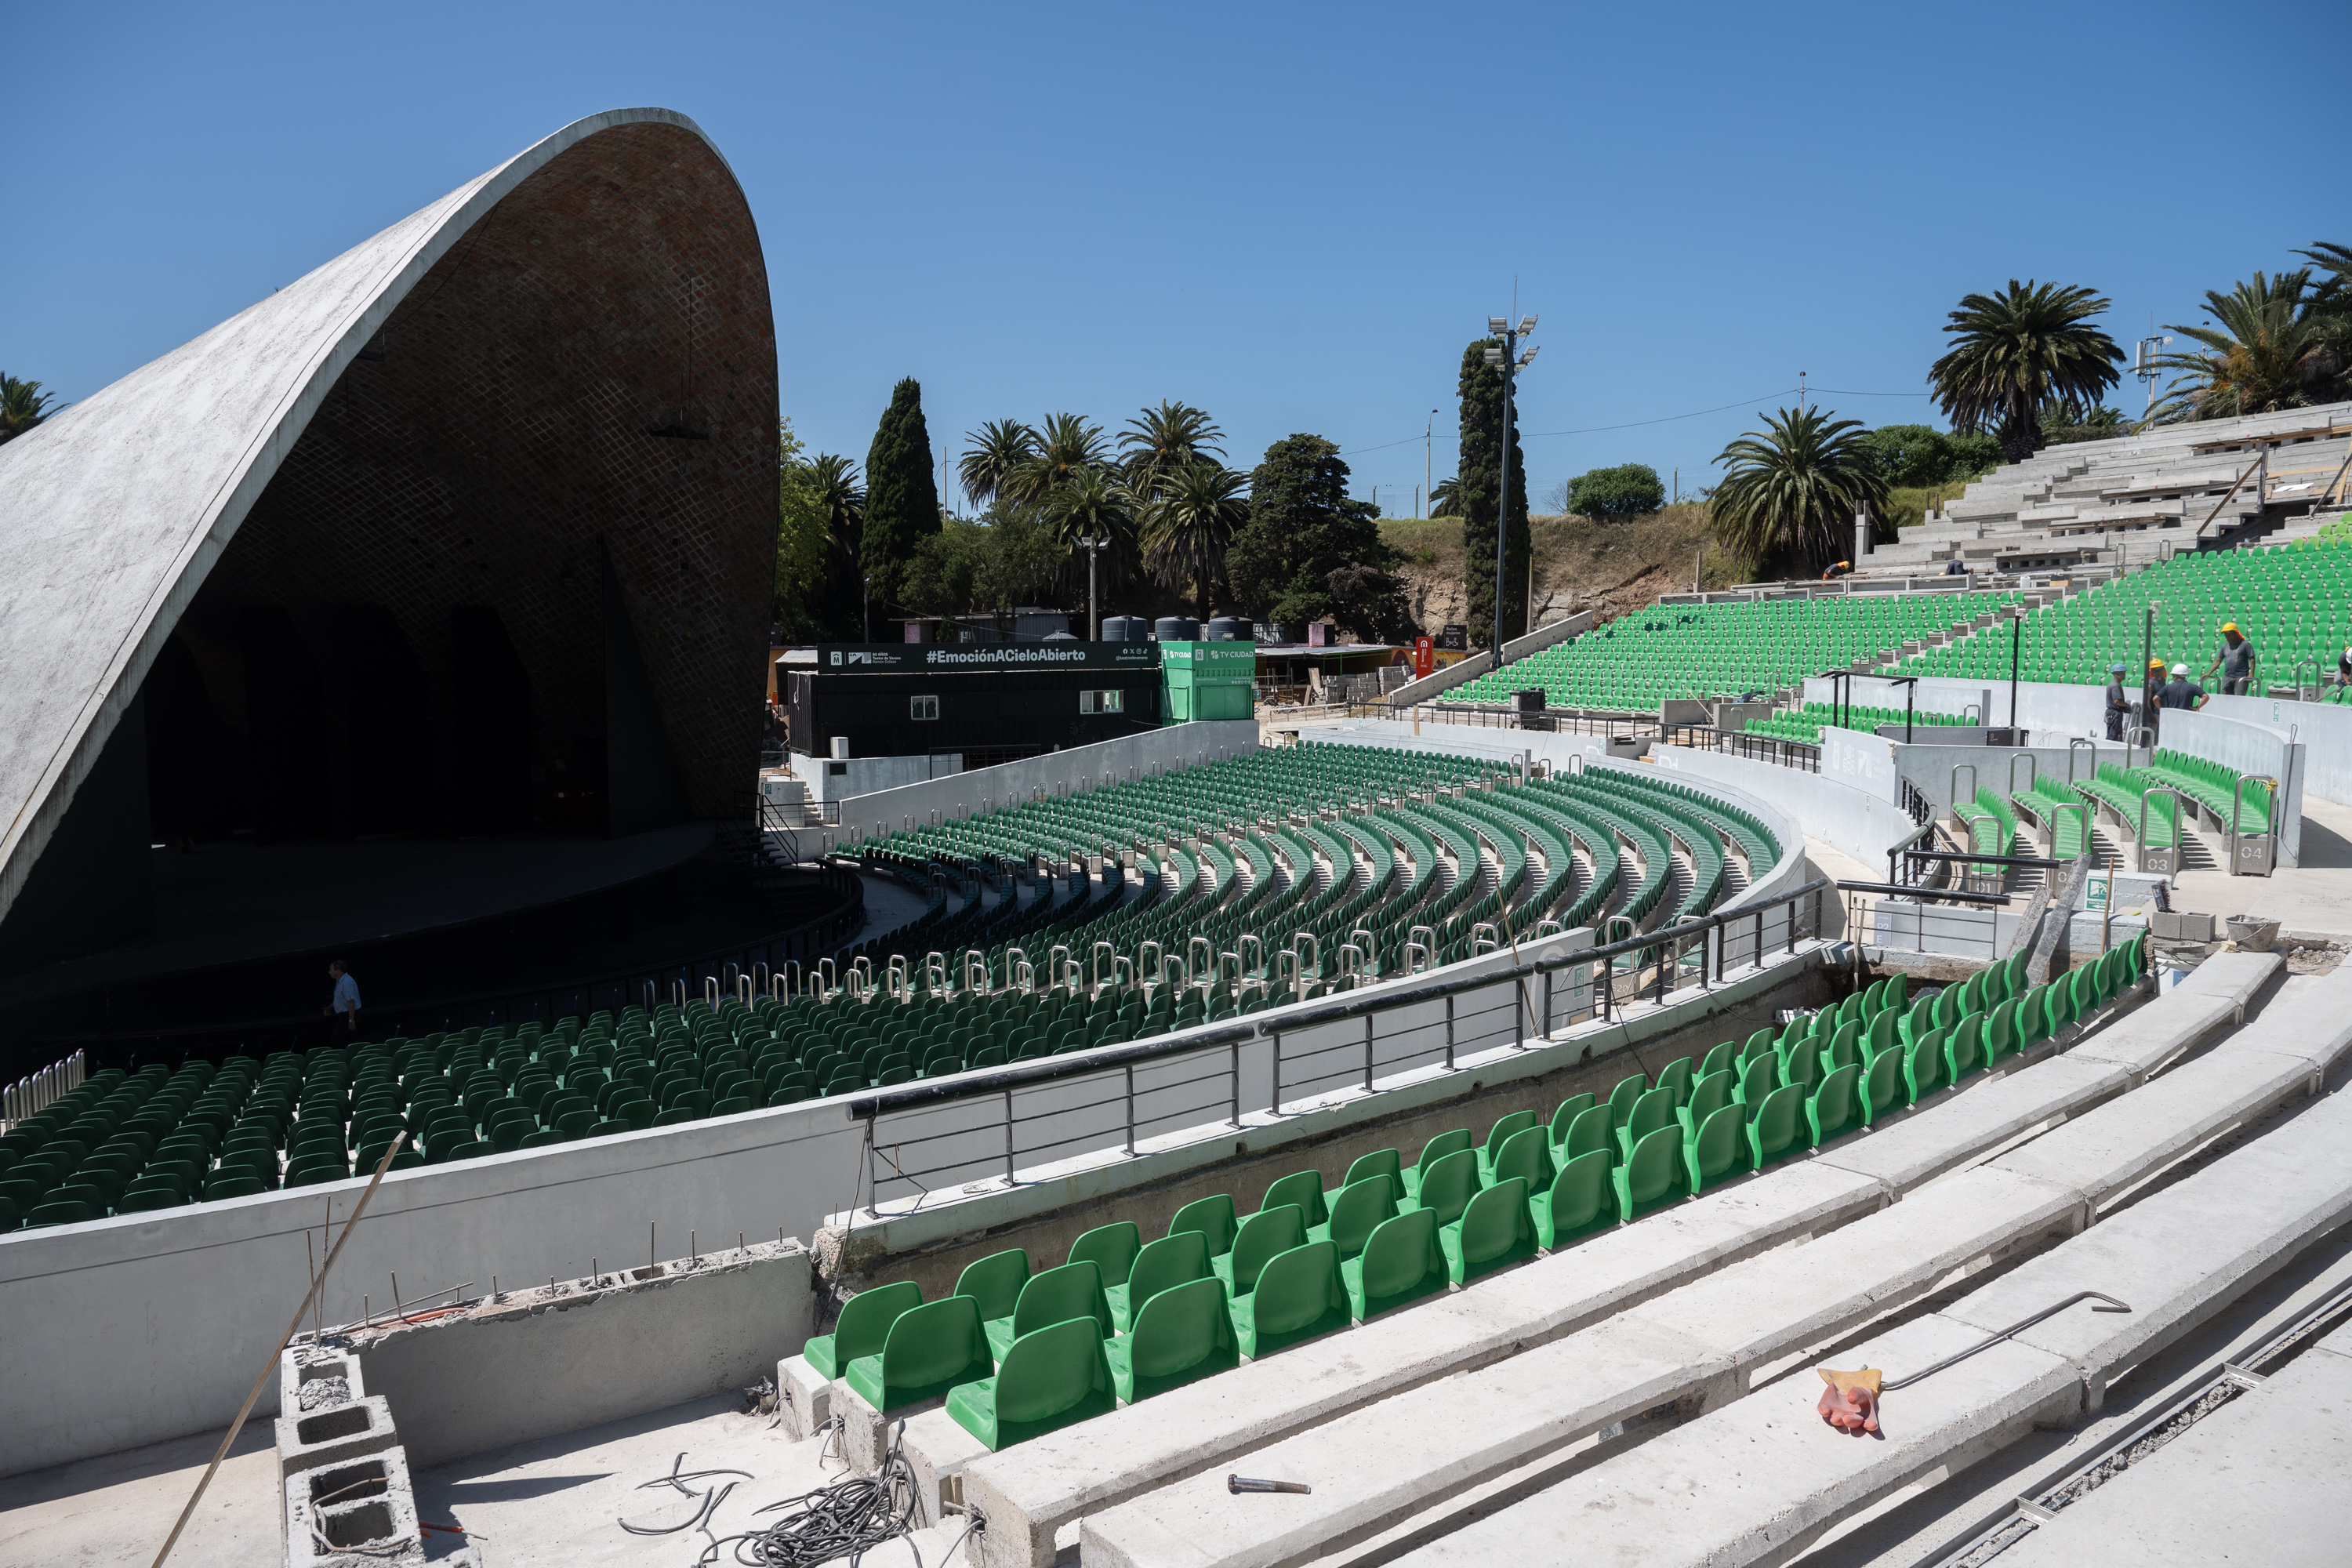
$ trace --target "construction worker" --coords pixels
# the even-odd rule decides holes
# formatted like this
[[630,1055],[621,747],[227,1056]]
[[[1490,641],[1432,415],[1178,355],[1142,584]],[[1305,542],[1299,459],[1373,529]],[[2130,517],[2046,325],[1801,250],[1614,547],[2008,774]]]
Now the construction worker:
[[2159,658],[2151,658],[2145,676],[2140,720],[2143,726],[2153,726],[2155,722],[2154,714],[2161,705],[2161,695],[2166,679],[2165,662]]
[[1822,574],[1822,581],[1831,581],[1848,575],[1851,570],[1851,563],[1847,561],[1840,561],[1832,564]]
[[2119,662],[2110,666],[2111,679],[2105,694],[2105,712],[2106,737],[2111,742],[2121,742],[2132,710],[2125,682],[2128,666]]
[[2347,646],[2338,661],[2336,675],[2336,684],[2340,687],[2352,687],[2352,646]]
[[2256,649],[2234,621],[2223,623],[2221,645],[2213,662],[2200,679],[2210,679],[2217,669],[2222,672],[2221,694],[2236,696],[2249,694]]
[[2189,682],[2188,668],[2185,663],[2176,663],[2171,668],[2171,679],[2163,687],[2159,700],[2161,706],[2168,709],[2193,710],[2201,708],[2210,699],[2203,688]]

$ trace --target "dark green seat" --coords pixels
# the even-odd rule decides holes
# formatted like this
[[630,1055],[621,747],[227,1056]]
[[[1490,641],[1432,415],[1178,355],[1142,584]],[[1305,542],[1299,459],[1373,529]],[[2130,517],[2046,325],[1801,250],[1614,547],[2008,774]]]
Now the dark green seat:
[[1012,1248],[976,1260],[961,1270],[953,1294],[970,1297],[979,1305],[982,1321],[1013,1316],[1022,1289],[1031,1276],[1025,1249]]
[[1735,1076],[1728,1068],[1697,1079],[1686,1100],[1676,1108],[1675,1117],[1688,1140],[1695,1137],[1707,1117],[1734,1101]]
[[1743,1045],[1738,1056],[1735,1070],[1743,1072],[1747,1065],[1760,1056],[1770,1054],[1777,1056],[1777,1046],[1779,1037],[1771,1028],[1768,1027],[1754,1032]]
[[1718,1071],[1736,1070],[1738,1064],[1739,1045],[1735,1041],[1724,1041],[1707,1052],[1695,1076],[1695,1081],[1710,1076]]
[[1417,1200],[1423,1179],[1434,1165],[1454,1152],[1470,1151],[1472,1147],[1471,1134],[1467,1129],[1455,1129],[1440,1134],[1425,1142],[1413,1166],[1401,1172],[1405,1199]]
[[1327,1218],[1329,1205],[1349,1187],[1376,1174],[1386,1176],[1391,1184],[1392,1200],[1402,1200],[1405,1194],[1399,1152],[1391,1148],[1374,1151],[1359,1157],[1351,1163],[1344,1178],[1338,1187],[1327,1190],[1325,1194]]
[[1397,1213],[1391,1177],[1375,1171],[1371,1175],[1342,1190],[1332,1202],[1326,1224],[1309,1228],[1307,1240],[1332,1240],[1337,1247],[1343,1262],[1359,1255],[1373,1229]]
[[1282,1177],[1269,1186],[1260,1204],[1261,1212],[1286,1205],[1296,1205],[1301,1209],[1309,1226],[1321,1224],[1326,1216],[1320,1173],[1314,1170],[1305,1170]]
[[1235,1300],[1247,1297],[1255,1288],[1261,1271],[1272,1258],[1307,1243],[1305,1212],[1295,1204],[1255,1213],[1239,1226],[1232,1248],[1224,1256],[1213,1259],[1213,1269],[1226,1284]]
[[166,1187],[142,1188],[135,1184],[127,1190],[116,1206],[117,1214],[136,1213],[179,1206],[185,1203],[185,1197],[180,1193]]
[[1685,1057],[1667,1064],[1656,1076],[1656,1089],[1672,1089],[1675,1097],[1675,1103],[1678,1108],[1686,1102],[1695,1076],[1692,1058]]
[[1170,1221],[1170,1235],[1184,1230],[1197,1232],[1205,1237],[1211,1258],[1222,1257],[1231,1250],[1237,1229],[1234,1206],[1230,1194],[1220,1194],[1201,1199],[1182,1206]]
[[1105,1339],[1114,1332],[1099,1268],[1087,1259],[1034,1274],[1022,1288],[1015,1310],[1011,1316],[982,1323],[993,1356],[1002,1359],[1018,1340],[1048,1325],[1080,1317],[1096,1320]]
[[1679,1196],[1683,1180],[1682,1135],[1679,1125],[1671,1121],[1645,1134],[1631,1150],[1626,1163],[1611,1173],[1620,1215],[1629,1220],[1673,1202]]
[[1139,1227],[1133,1221],[1119,1221],[1089,1230],[1074,1240],[1066,1262],[1093,1261],[1100,1271],[1106,1289],[1126,1284],[1141,1245]]
[[[23,1223],[24,1228],[30,1229],[67,1224],[79,1223],[104,1217],[104,1213],[83,1201],[47,1201],[30,1210]],[[256,1182],[255,1191],[261,1190]]]
[[1900,1072],[1905,1054],[1898,1049],[1889,1049],[1874,1056],[1858,1081],[1857,1093],[1863,1124],[1874,1126],[1881,1118],[1906,1104],[1906,1085]]
[[1441,1226],[1458,1218],[1474,1193],[1478,1190],[1475,1152],[1465,1147],[1437,1161],[1424,1173],[1412,1201],[1413,1207],[1433,1210]]
[[1179,1231],[1139,1248],[1127,1284],[1107,1288],[1106,1294],[1116,1324],[1122,1332],[1129,1331],[1138,1311],[1159,1291],[1200,1279],[1215,1278],[1207,1249],[1208,1237],[1202,1231]]
[[805,1343],[802,1354],[821,1375],[828,1379],[840,1378],[850,1361],[879,1352],[885,1345],[889,1328],[899,1315],[922,1302],[920,1287],[912,1281],[896,1281],[855,1294],[845,1304],[832,1333],[811,1338]]
[[1460,1218],[1438,1230],[1439,1241],[1452,1281],[1457,1285],[1535,1256],[1537,1243],[1528,1205],[1529,1184],[1521,1176],[1509,1176],[1473,1196]]
[[1555,1148],[1555,1165],[1564,1166],[1572,1160],[1589,1152],[1601,1152],[1612,1166],[1618,1162],[1615,1142],[1611,1124],[1609,1107],[1604,1103],[1596,1103],[1578,1114],[1571,1121],[1566,1138]]
[[1742,1132],[1745,1126],[1746,1108],[1736,1104],[1725,1104],[1709,1112],[1695,1131],[1685,1132],[1683,1153],[1688,1192],[1695,1196],[1744,1167]]
[[1863,1125],[1857,1090],[1862,1070],[1858,1064],[1847,1064],[1826,1075],[1820,1089],[1806,1101],[1806,1112],[1810,1133],[1810,1146],[1814,1147]]
[[1634,1104],[1650,1089],[1646,1073],[1638,1073],[1620,1080],[1613,1088],[1606,1102],[1610,1114],[1610,1123],[1612,1131],[1622,1127],[1632,1113]]
[[258,1179],[239,1171],[215,1176],[206,1181],[204,1187],[204,1198],[208,1201],[257,1194],[268,1190]]
[[884,1413],[943,1396],[955,1385],[991,1376],[996,1369],[974,1297],[959,1294],[908,1309],[892,1322],[881,1353],[851,1360],[844,1375],[848,1386],[877,1410]]
[[1752,1058],[1742,1068],[1734,1087],[1734,1100],[1748,1109],[1751,1116],[1765,1098],[1780,1085],[1780,1058],[1775,1050]]
[[1255,1359],[1284,1347],[1349,1325],[1352,1301],[1344,1285],[1336,1247],[1329,1240],[1305,1244],[1271,1258],[1260,1274],[1255,1290],[1230,1306],[1241,1353]]
[[1494,1162],[1509,1139],[1536,1125],[1537,1116],[1534,1110],[1520,1110],[1498,1119],[1490,1129],[1487,1138],[1476,1152],[1481,1185],[1492,1185],[1494,1182]]
[[1575,1120],[1584,1112],[1593,1108],[1597,1102],[1595,1094],[1586,1092],[1569,1097],[1557,1107],[1549,1121],[1549,1140],[1556,1150],[1566,1143]]
[[1804,1136],[1801,1111],[1808,1095],[1802,1085],[1787,1085],[1766,1097],[1747,1127],[1750,1168],[1758,1170],[1802,1149]]
[[1223,1281],[1210,1277],[1178,1285],[1155,1294],[1143,1307],[1133,1330],[1105,1346],[1118,1395],[1129,1404],[1238,1365],[1239,1351]]
[[1387,1310],[1447,1289],[1449,1268],[1438,1239],[1439,1229],[1433,1209],[1407,1210],[1376,1227],[1358,1257],[1341,1261],[1342,1279],[1353,1316],[1367,1321]]
[[1672,1086],[1663,1086],[1645,1092],[1635,1100],[1626,1119],[1615,1131],[1621,1157],[1630,1162],[1632,1151],[1641,1139],[1665,1127],[1676,1125],[1675,1113],[1679,1102]]
[[1606,1150],[1593,1149],[1562,1163],[1549,1189],[1536,1192],[1529,1200],[1530,1215],[1538,1246],[1553,1251],[1578,1237],[1611,1227],[1618,1223],[1611,1173],[1613,1163]]
[[1513,1177],[1525,1181],[1530,1193],[1548,1188],[1555,1168],[1550,1154],[1548,1127],[1531,1123],[1505,1142],[1490,1167],[1481,1176],[1488,1187]]

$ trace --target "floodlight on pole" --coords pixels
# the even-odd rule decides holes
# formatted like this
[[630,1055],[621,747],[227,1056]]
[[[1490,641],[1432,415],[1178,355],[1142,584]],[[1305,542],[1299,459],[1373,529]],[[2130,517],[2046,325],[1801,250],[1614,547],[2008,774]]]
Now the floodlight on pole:
[[1500,371],[1505,393],[1501,426],[1498,435],[1498,465],[1500,471],[1500,503],[1496,522],[1496,575],[1491,623],[1492,668],[1499,669],[1503,663],[1502,606],[1504,600],[1511,481],[1509,465],[1516,373],[1534,358],[1533,347],[1521,358],[1516,358],[1519,340],[1532,331],[1537,318],[1527,314],[1514,329],[1504,317],[1488,318],[1489,331],[1500,342],[1488,344],[1484,353],[1485,363]]
[[1073,544],[1087,549],[1089,557],[1088,576],[1088,641],[1100,641],[1097,599],[1097,552],[1109,543],[1108,537],[1089,537],[1076,538]]

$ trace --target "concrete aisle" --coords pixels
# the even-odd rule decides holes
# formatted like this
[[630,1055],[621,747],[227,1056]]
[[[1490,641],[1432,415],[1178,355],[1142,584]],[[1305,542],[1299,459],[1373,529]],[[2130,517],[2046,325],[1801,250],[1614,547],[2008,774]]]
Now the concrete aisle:
[[2185,871],[2176,879],[2172,907],[2226,915],[2254,911],[2282,921],[2284,931],[2352,935],[2352,807],[2308,795],[2305,796],[2301,867],[2281,869],[2269,878],[2234,877],[2219,868]]
[[[97,1568],[149,1568],[225,1433],[215,1431],[0,1479],[0,1563]],[[249,1420],[171,1555],[173,1568],[251,1568],[282,1561],[278,1461],[269,1418]]]

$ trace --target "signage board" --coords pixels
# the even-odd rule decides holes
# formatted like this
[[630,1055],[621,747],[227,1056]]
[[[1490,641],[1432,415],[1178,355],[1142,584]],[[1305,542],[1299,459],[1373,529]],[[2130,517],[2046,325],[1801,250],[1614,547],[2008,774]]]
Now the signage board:
[[1433,639],[1427,636],[1419,636],[1413,639],[1412,663],[1413,674],[1416,679],[1424,679],[1433,673],[1435,666]]
[[1028,644],[945,643],[941,644],[820,644],[816,651],[816,670],[824,674],[918,673],[927,671],[1013,672],[1026,669],[1108,669],[1156,668],[1160,662],[1159,645],[1149,642],[1071,642]]

